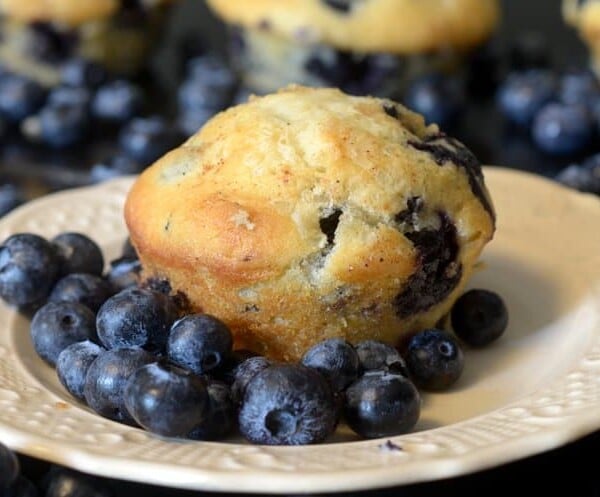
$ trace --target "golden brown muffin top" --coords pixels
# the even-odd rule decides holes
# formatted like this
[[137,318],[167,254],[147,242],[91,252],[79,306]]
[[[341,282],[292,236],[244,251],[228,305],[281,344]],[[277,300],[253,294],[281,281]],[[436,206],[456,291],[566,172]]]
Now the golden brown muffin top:
[[402,54],[426,53],[446,48],[467,49],[477,45],[489,36],[497,24],[500,13],[498,0],[208,0],[208,4],[228,23],[269,30],[302,43],[325,43],[340,49],[362,52],[386,52]]

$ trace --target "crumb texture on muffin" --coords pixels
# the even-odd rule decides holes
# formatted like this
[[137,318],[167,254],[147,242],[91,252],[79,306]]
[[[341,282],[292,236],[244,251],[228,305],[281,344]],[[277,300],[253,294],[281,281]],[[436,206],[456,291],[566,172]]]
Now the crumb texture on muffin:
[[229,23],[276,33],[301,43],[324,43],[346,50],[371,52],[379,51],[403,54],[423,53],[448,48],[463,50],[477,45],[488,37],[497,25],[500,14],[498,0],[285,0],[208,0],[208,4]]
[[478,160],[461,144],[441,133],[436,126],[426,127],[422,118],[390,100],[348,96],[335,89],[312,89],[294,86],[220,113],[180,147],[167,154],[139,177],[126,199],[125,219],[144,268],[144,277],[168,281],[172,289],[185,294],[193,310],[207,312],[224,320],[232,329],[238,344],[279,359],[297,359],[310,346],[326,337],[341,336],[353,342],[368,338],[394,342],[405,333],[433,325],[446,313],[466,282],[485,244],[493,237],[495,217]]

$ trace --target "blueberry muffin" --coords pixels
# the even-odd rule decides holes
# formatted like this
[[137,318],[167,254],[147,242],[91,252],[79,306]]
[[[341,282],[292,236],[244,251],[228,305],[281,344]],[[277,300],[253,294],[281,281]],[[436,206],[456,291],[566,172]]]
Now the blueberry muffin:
[[600,74],[600,1],[596,0],[563,0],[563,14],[566,21],[577,29],[581,37],[590,49],[591,63],[595,71]]
[[390,100],[350,96],[338,90],[291,86],[274,94],[256,98],[218,114],[184,144],[166,155],[140,175],[126,198],[125,217],[132,241],[141,259],[144,278],[159,281],[188,301],[191,309],[216,315],[230,326],[239,345],[278,359],[297,360],[310,345],[329,337],[344,337],[353,343],[370,337],[393,343],[406,333],[434,325],[449,309],[462,290],[484,246],[494,236],[495,216],[478,159],[458,141],[441,133],[436,125],[425,127],[423,118]]
[[208,0],[208,4],[231,28],[233,57],[246,85],[257,93],[271,92],[289,83],[317,86],[334,86],[355,94],[370,94],[388,97],[396,96],[404,84],[423,72],[434,70],[453,71],[460,67],[464,54],[487,39],[493,31],[498,21],[499,11],[497,0],[260,0],[250,2],[243,0]]
[[149,51],[164,21],[167,9],[172,0],[1,0],[0,5],[0,64],[11,71],[22,74],[48,86],[55,84],[58,80],[58,73],[61,63],[72,58],[79,57],[99,62],[112,72],[129,76],[138,70],[145,61]]

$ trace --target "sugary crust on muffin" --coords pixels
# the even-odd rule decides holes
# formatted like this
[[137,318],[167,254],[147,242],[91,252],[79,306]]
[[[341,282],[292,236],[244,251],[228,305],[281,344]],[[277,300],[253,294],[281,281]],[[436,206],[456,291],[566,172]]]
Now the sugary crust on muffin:
[[[185,293],[195,310],[211,313],[225,320],[232,328],[239,344],[280,359],[296,359],[314,342],[329,336],[343,336],[354,342],[369,337],[393,342],[406,332],[435,324],[448,310],[468,278],[481,251],[494,233],[494,216],[485,187],[475,196],[472,178],[463,167],[418,147],[445,139],[435,125],[426,127],[421,117],[390,101],[364,97],[350,97],[336,90],[291,87],[276,94],[258,98],[217,115],[185,143],[165,156],[142,174],[128,194],[124,217],[144,268],[144,278],[167,279],[172,289]],[[404,316],[398,299],[422,264],[423,255],[409,231],[421,233],[441,228],[446,219],[454,225],[457,247],[456,259],[444,269],[457,282],[448,295],[423,311]],[[420,205],[407,215],[407,207]]]
[[[88,22],[108,18],[118,11],[121,6],[121,0],[0,0],[0,14],[22,22],[34,22],[38,21],[59,23],[71,26],[76,26]],[[141,3],[151,6],[166,3],[172,0],[154,0]]]
[[[460,50],[470,48],[477,45],[488,37],[497,25],[500,13],[498,0],[353,0],[349,11],[345,12],[333,7],[323,0],[208,0],[208,4],[228,23],[269,30],[302,43],[325,43],[341,49],[362,52],[386,52],[402,54],[423,53],[451,48]],[[335,0],[343,4],[345,0]]]

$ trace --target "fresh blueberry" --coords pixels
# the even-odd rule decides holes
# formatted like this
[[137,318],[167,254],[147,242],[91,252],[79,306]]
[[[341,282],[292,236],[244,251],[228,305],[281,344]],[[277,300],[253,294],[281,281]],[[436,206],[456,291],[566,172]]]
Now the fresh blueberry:
[[60,72],[61,82],[66,85],[76,87],[96,88],[106,80],[107,75],[106,71],[101,65],[89,60],[78,58],[73,58],[62,64]]
[[196,133],[209,119],[215,115],[216,109],[206,108],[204,109],[198,109],[186,110],[182,109],[177,118],[178,127],[185,136],[190,136]]
[[61,383],[70,394],[81,400],[85,400],[84,393],[84,388],[87,372],[92,363],[96,358],[104,349],[92,341],[86,340],[79,342],[73,343],[61,351],[56,362],[56,370],[58,378]]
[[132,374],[127,381],[124,392],[124,401],[128,412],[137,423],[148,431],[164,436],[177,437],[184,437],[204,420],[206,414],[208,402],[208,395],[205,380],[182,368],[154,362],[141,367]]
[[458,79],[452,77],[439,74],[430,74],[416,79],[408,88],[404,99],[406,106],[423,115],[427,123],[436,123],[442,126],[450,125],[456,118],[464,107],[465,95],[465,89]]
[[519,71],[536,68],[543,68],[548,67],[550,60],[548,45],[546,38],[542,33],[534,31],[529,31],[515,36],[509,49],[510,64],[513,69]]
[[138,162],[127,156],[118,154],[96,163],[90,168],[90,181],[93,183],[98,183],[126,175],[134,175],[140,173],[143,168]]
[[128,235],[124,241],[121,247],[121,257],[127,258],[130,259],[134,259],[138,258],[138,255],[136,250],[132,243],[131,239]]
[[231,91],[227,91],[219,87],[208,86],[202,79],[187,79],[181,85],[178,90],[178,100],[180,113],[206,113],[210,112],[214,113],[228,106],[232,99],[233,95]]
[[409,340],[405,359],[412,379],[417,386],[425,390],[438,391],[445,390],[457,381],[464,369],[464,355],[456,339],[449,333],[443,330],[433,329],[427,329],[416,334]]
[[0,78],[0,114],[10,122],[17,123],[34,114],[41,106],[45,99],[45,91],[40,85],[33,81],[16,75],[8,75]]
[[106,277],[113,287],[113,289],[117,292],[133,287],[137,286],[140,280],[140,275],[142,268],[141,263],[137,257],[120,257],[120,258],[110,261],[110,267],[107,273]]
[[458,298],[451,311],[451,321],[453,329],[456,335],[467,344],[474,347],[483,347],[496,340],[503,334],[508,324],[508,311],[501,297],[493,292],[481,289],[471,289]]
[[21,475],[20,474],[10,487],[3,493],[3,497],[38,497],[38,493],[37,489],[33,483],[28,479]]
[[53,466],[43,478],[41,484],[44,497],[113,497],[113,493],[110,489],[105,479],[95,477],[58,466]]
[[103,278],[92,274],[84,273],[71,273],[59,280],[52,290],[48,298],[48,302],[77,302],[86,306],[96,313],[100,307],[109,297],[113,295],[113,288],[110,282]]
[[170,298],[161,293],[146,289],[138,288],[128,288],[109,298],[99,309],[96,322],[98,335],[102,344],[109,349],[132,347],[141,347],[154,351],[162,351],[167,342],[170,327],[175,320],[177,313],[175,306]]
[[536,114],[542,107],[555,98],[557,90],[557,83],[555,75],[550,71],[539,69],[534,69],[522,72],[516,72],[509,75],[499,88],[497,98],[499,108],[506,118],[512,122],[522,126],[529,126]]
[[79,104],[63,104],[45,105],[36,117],[26,120],[23,127],[25,134],[35,138],[39,130],[39,139],[43,143],[54,148],[65,148],[74,145],[83,141],[89,131],[90,119],[86,106]]
[[62,274],[81,273],[85,273],[97,275],[101,275],[104,267],[104,259],[102,251],[96,242],[86,235],[78,232],[62,232],[51,240],[62,259]]
[[256,357],[251,357],[240,363],[234,371],[233,377],[233,381],[231,389],[232,393],[232,398],[236,404],[239,404],[242,400],[245,394],[247,386],[249,383],[257,374],[273,365],[272,361],[262,356],[254,356]]
[[178,134],[167,121],[160,117],[156,116],[145,118],[133,118],[121,131],[119,137],[119,143],[124,153],[144,166],[152,163],[177,145],[180,139]]
[[228,385],[232,385],[235,379],[235,374],[239,365],[250,358],[258,356],[258,354],[252,351],[244,349],[238,349],[227,355],[224,359],[219,367],[211,371],[211,377]]
[[73,343],[88,340],[97,342],[97,338],[94,313],[85,305],[74,302],[50,302],[41,307],[34,315],[30,325],[30,331],[33,344],[37,354],[51,365],[55,365],[60,352]]
[[408,432],[414,427],[420,416],[420,396],[417,389],[412,382],[403,375],[379,371],[368,372],[348,387],[345,393],[344,412],[345,418],[350,428],[364,438],[373,438],[396,435]]
[[590,70],[584,69],[582,70],[572,70],[568,71],[561,77],[560,84],[560,98],[563,103],[570,104],[577,104],[586,105],[590,102],[600,97],[600,84],[596,75]]
[[373,371],[386,371],[392,373],[399,374],[408,377],[408,371],[404,361],[397,349],[386,343],[375,340],[365,340],[358,343],[355,348],[358,356],[361,368],[364,372]]
[[573,188],[582,192],[592,193],[600,196],[600,153],[587,158],[582,164],[574,164],[565,168],[556,175],[556,180],[568,187]]
[[28,233],[11,235],[0,247],[0,297],[10,304],[17,306],[24,306],[38,302],[46,298],[59,276],[60,264],[58,255],[50,242],[40,236]]
[[360,362],[357,353],[350,343],[340,338],[330,338],[316,344],[307,351],[302,358],[302,364],[318,371],[330,382],[334,392],[340,392],[359,377],[360,369]]
[[14,184],[8,183],[0,185],[0,218],[25,202],[25,195],[21,188]]
[[187,62],[186,71],[186,79],[195,81],[202,86],[216,89],[218,91],[225,91],[230,92],[237,85],[237,79],[231,67],[222,59],[212,54],[208,54],[193,58]]
[[238,417],[239,427],[243,436],[253,443],[271,445],[300,445],[321,442],[333,433],[337,421],[336,408],[333,393],[326,379],[314,369],[299,365],[273,365],[259,373],[248,383]]
[[219,367],[231,352],[233,341],[231,331],[222,321],[210,315],[204,314],[194,314],[185,316],[173,324],[170,331],[167,344],[167,354],[170,361],[199,375],[206,374]]
[[20,470],[19,462],[14,452],[2,443],[0,443],[0,491],[6,488],[16,480]]
[[93,95],[89,89],[84,87],[62,86],[58,86],[49,92],[46,105],[53,106],[79,106],[87,109],[90,104]]
[[155,361],[155,356],[142,349],[136,347],[102,351],[90,365],[85,379],[84,396],[86,403],[96,412],[104,417],[118,421],[132,423],[133,419],[127,410],[124,399],[124,393],[127,381],[132,374],[141,367]]
[[196,440],[218,440],[222,439],[231,433],[235,427],[236,419],[236,409],[231,397],[231,392],[229,386],[224,383],[213,380],[209,380],[207,385],[208,399],[208,406],[203,421],[198,425],[188,434],[188,438]]
[[541,109],[536,116],[533,123],[532,132],[534,141],[538,148],[549,154],[556,155],[569,155],[583,151],[589,146],[594,136],[594,121],[589,111],[583,106],[576,104],[550,103]]
[[119,123],[125,123],[140,113],[144,105],[144,96],[142,90],[134,84],[125,80],[114,80],[98,88],[92,102],[92,114],[97,118],[107,121]]

